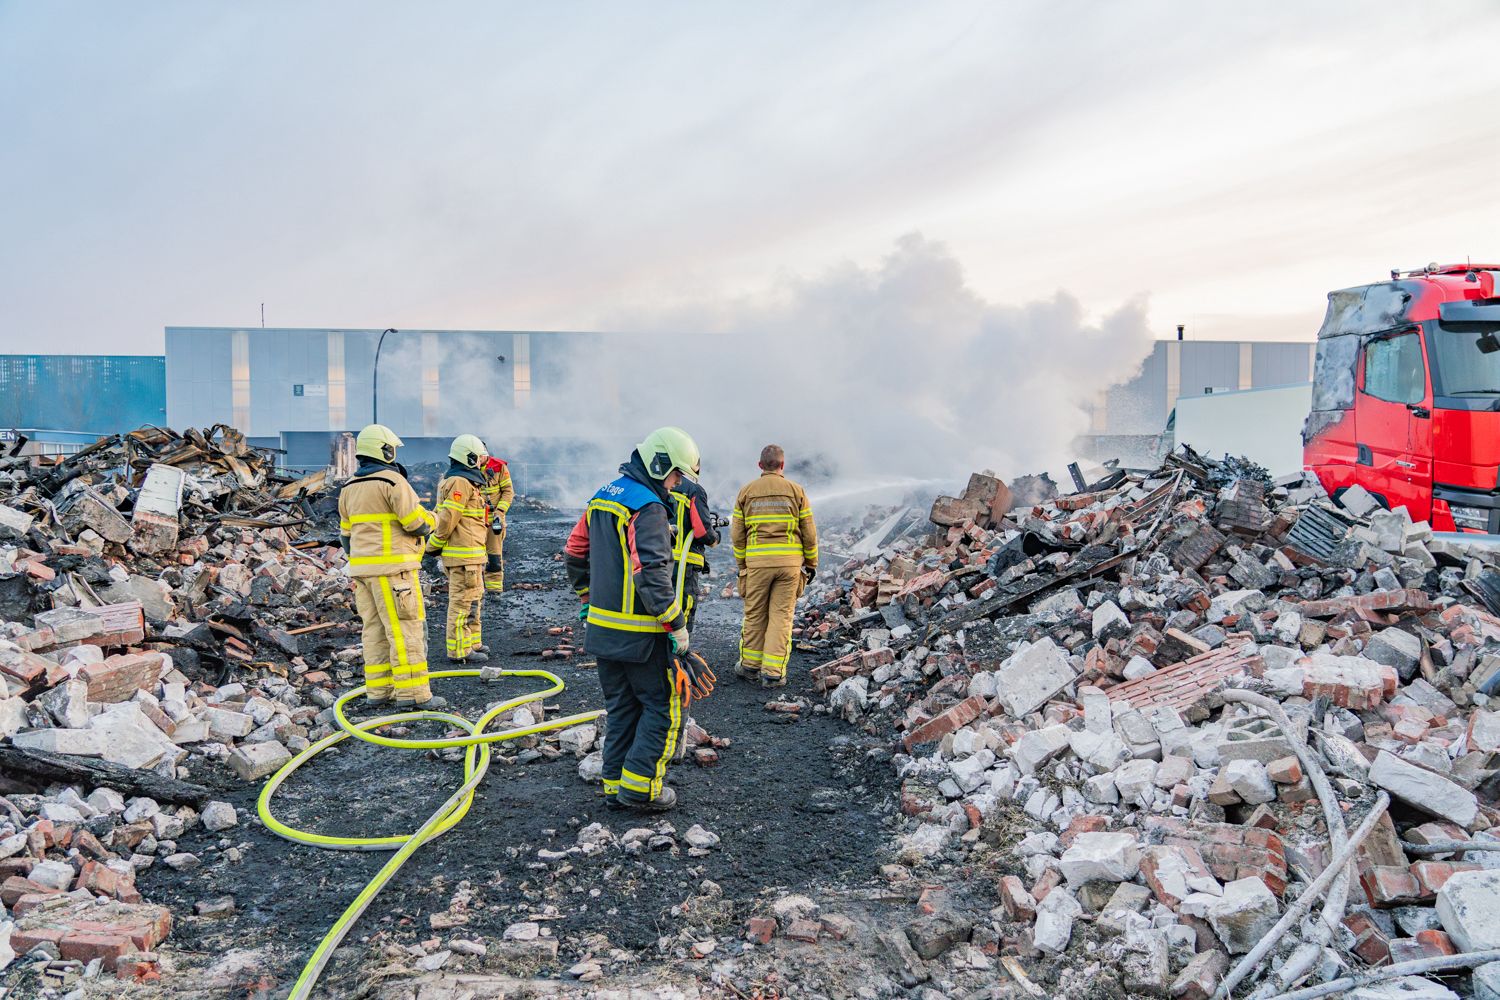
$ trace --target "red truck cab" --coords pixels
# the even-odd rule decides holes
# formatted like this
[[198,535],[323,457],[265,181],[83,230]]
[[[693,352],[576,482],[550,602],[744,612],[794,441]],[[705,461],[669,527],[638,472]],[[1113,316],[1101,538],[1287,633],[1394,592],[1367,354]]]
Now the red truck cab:
[[1334,497],[1358,483],[1389,509],[1405,507],[1414,521],[1429,521],[1436,531],[1500,532],[1500,265],[1431,265],[1419,272],[1392,272],[1391,281],[1330,292],[1327,314],[1318,335],[1311,410],[1303,429],[1304,464]]

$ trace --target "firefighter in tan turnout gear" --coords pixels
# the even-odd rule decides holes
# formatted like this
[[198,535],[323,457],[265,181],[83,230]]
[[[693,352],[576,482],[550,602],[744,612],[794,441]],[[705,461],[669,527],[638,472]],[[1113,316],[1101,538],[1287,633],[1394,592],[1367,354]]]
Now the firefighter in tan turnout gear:
[[514,497],[514,490],[507,462],[490,455],[485,463],[485,477],[486,485],[483,491],[489,512],[490,521],[486,547],[488,556],[484,576],[484,588],[487,593],[501,593],[504,589],[503,547],[506,531],[506,521],[509,509]]
[[803,487],[784,477],[785,452],[778,445],[767,445],[760,454],[761,476],[740,489],[731,516],[731,544],[738,568],[739,589],[744,601],[744,617],[737,675],[748,680],[758,678],[765,688],[785,685],[795,603],[816,572],[818,556],[814,517]]
[[432,514],[424,509],[394,455],[402,440],[384,425],[373,424],[361,430],[355,442],[359,463],[355,475],[341,487],[338,501],[341,541],[347,555],[358,610],[363,628],[364,678],[369,701],[419,705],[431,701],[426,651],[425,614],[418,573],[424,542],[436,523]]
[[438,486],[435,499],[436,526],[428,543],[427,562],[432,568],[439,559],[447,575],[449,594],[445,637],[448,660],[458,662],[486,662],[488,653],[482,642],[481,610],[484,591],[483,577],[488,560],[489,514],[483,492],[486,486],[484,466],[488,456],[485,444],[474,434],[456,436],[450,448],[450,467]]

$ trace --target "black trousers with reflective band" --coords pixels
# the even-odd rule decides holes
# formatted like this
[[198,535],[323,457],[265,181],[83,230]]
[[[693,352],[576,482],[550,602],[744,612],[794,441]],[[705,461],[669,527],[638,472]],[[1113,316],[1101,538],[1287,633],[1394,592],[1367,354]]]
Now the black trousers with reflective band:
[[603,747],[603,782],[607,794],[619,794],[622,800],[639,802],[657,798],[664,781],[666,768],[677,747],[685,717],[681,700],[673,682],[669,640],[664,633],[653,642],[647,662],[631,662],[598,657],[597,671],[608,716]]

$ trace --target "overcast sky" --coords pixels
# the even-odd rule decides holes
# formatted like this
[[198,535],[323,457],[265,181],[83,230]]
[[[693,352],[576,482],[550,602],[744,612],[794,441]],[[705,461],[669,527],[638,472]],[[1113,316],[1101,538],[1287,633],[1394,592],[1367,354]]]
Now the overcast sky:
[[1457,1],[1432,18],[1413,5],[1320,2],[1220,5],[1172,3],[532,3],[0,2],[0,352],[160,352],[164,325],[256,325],[264,301],[268,325],[579,329],[676,305],[746,295],[783,279],[878,263],[909,232],[948,249],[976,293],[995,303],[1034,301],[1066,288],[1095,316],[1146,296],[1150,327],[1165,336],[1178,321],[1203,338],[1311,336],[1330,288],[1379,280],[1393,266],[1500,257],[1500,196],[1497,192],[1500,4]]

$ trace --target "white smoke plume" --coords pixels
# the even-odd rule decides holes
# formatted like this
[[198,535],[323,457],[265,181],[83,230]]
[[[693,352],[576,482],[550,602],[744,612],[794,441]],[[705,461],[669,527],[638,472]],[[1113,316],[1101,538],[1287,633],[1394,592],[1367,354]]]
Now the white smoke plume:
[[770,442],[785,446],[790,464],[830,493],[840,484],[962,479],[971,471],[988,468],[1008,477],[1053,466],[1070,457],[1071,440],[1088,429],[1087,405],[1102,390],[1134,376],[1153,345],[1141,299],[1093,322],[1077,300],[1065,292],[1014,306],[987,301],[967,286],[961,264],[945,246],[912,233],[874,267],[845,262],[813,277],[784,277],[763,293],[730,301],[690,302],[672,308],[618,313],[591,351],[577,351],[569,360],[562,393],[537,391],[531,408],[488,421],[479,430],[501,453],[507,439],[571,437],[599,444],[608,460],[593,478],[602,481],[652,427],[676,423],[693,434],[702,448],[705,480],[719,493],[753,476],[760,447]]

